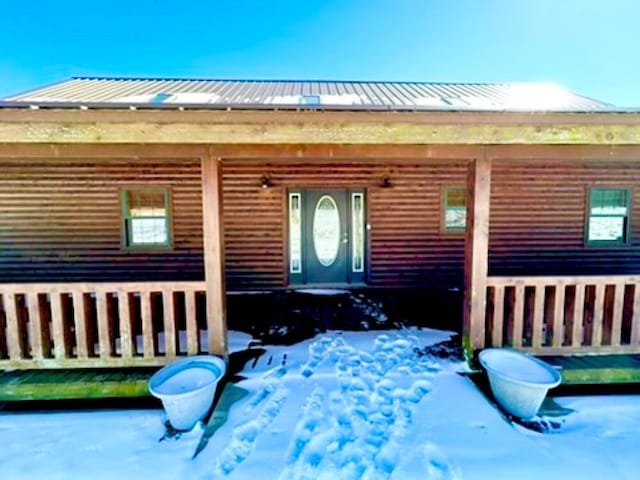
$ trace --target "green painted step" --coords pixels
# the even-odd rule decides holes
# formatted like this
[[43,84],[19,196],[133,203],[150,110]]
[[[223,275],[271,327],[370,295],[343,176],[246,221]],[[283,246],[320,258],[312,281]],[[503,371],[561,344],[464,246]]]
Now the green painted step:
[[634,354],[616,354],[612,355],[581,355],[559,356],[539,356],[539,358],[551,365],[559,368],[562,376],[562,384],[567,385],[608,384],[640,383],[640,355]]
[[80,369],[58,370],[18,370],[7,372],[0,372],[0,401],[37,400],[57,400],[68,399],[142,397],[149,395],[147,384],[150,377],[159,368],[128,368],[126,369]]

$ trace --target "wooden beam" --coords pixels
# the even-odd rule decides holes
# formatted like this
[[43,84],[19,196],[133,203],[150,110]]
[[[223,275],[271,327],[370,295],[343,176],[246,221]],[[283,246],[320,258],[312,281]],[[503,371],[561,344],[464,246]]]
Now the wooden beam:
[[491,124],[498,125],[556,125],[565,124],[640,125],[640,112],[521,112],[469,111],[375,111],[368,110],[356,111],[323,111],[272,109],[257,110],[197,109],[186,110],[170,109],[145,109],[131,110],[127,108],[115,108],[111,109],[95,108],[86,110],[70,108],[47,108],[37,109],[15,108],[0,108],[0,122],[26,123],[39,122],[70,123],[74,122],[97,123],[118,123],[123,122],[171,124],[176,123],[211,124],[231,124],[306,123],[353,123],[358,122],[384,124],[403,123],[444,125],[448,124],[463,125]]
[[572,145],[492,145],[487,147],[487,156],[492,160],[517,161],[546,160],[553,162],[575,161],[579,162],[588,161],[604,162],[609,161],[636,161],[640,159],[640,144],[621,145],[594,144]]
[[[319,161],[350,159],[364,159],[385,161],[391,159],[404,160],[408,159],[435,160],[467,160],[478,156],[482,147],[475,145],[393,145],[389,144],[375,145],[367,144],[355,145],[333,144],[318,145],[308,144],[217,144],[216,155],[222,158],[239,159],[300,160]],[[65,160],[84,159],[110,160],[127,159],[148,159],[174,161],[200,159],[206,152],[206,147],[201,145],[178,144],[78,144],[30,143],[0,143],[0,158],[10,160],[23,161],[35,158],[40,159],[61,159]]]
[[467,344],[473,351],[483,348],[485,343],[485,321],[488,257],[491,168],[491,162],[485,155],[471,162],[468,172],[467,189],[467,219],[465,243],[465,262],[464,277],[465,293],[463,327],[463,334],[467,340]]
[[206,291],[206,307],[209,353],[219,355],[226,359],[228,358],[225,287],[223,214],[222,207],[222,171],[221,160],[211,153],[201,159],[202,174],[203,228],[204,263]]
[[203,112],[103,110],[84,111],[76,110],[48,110],[0,109],[0,143],[137,144],[151,143],[164,144],[433,144],[477,144],[636,145],[640,144],[640,114],[636,113],[573,113],[437,112],[337,112],[256,111],[232,112],[208,111]]
[[[479,157],[484,147],[480,145],[458,144],[430,144],[424,145],[402,144],[267,144],[246,143],[242,144],[217,144],[215,148],[217,156],[226,159],[267,159],[271,161],[337,161],[352,159],[386,162],[390,160],[414,160],[429,161],[466,160]],[[66,144],[44,143],[0,143],[0,159],[22,162],[32,159],[70,160],[81,159],[101,160],[136,159],[152,159],[156,161],[190,161],[201,158],[206,152],[206,146],[189,144]],[[640,145],[531,145],[491,145],[486,147],[487,157],[493,160],[516,162],[520,161],[545,160],[550,162],[619,161],[640,161]]]
[[175,144],[171,145],[163,144],[102,144],[98,145],[77,143],[66,144],[46,143],[0,143],[0,158],[7,159],[27,160],[32,158],[45,159],[98,159],[102,160],[137,159],[145,159],[164,160],[172,162],[179,160],[196,160],[202,157],[206,151],[206,147],[199,145],[193,145]]

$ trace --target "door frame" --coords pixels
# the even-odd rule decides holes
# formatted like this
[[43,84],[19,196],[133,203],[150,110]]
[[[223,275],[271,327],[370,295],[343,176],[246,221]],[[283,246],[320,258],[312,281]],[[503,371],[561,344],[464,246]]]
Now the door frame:
[[[366,188],[351,188],[327,186],[328,187],[304,187],[287,189],[285,197],[285,277],[288,286],[342,286],[365,285],[368,277],[369,265],[368,206]],[[306,211],[306,197],[305,192],[309,191],[320,192],[327,192],[338,190],[346,192],[346,212],[348,236],[348,244],[346,258],[346,283],[318,283],[310,282],[308,277],[309,271],[305,258],[305,246],[310,244],[305,236],[307,218]],[[292,196],[296,196],[299,200],[298,211],[300,216],[299,269],[292,268],[291,227],[291,208]],[[360,196],[362,203],[361,209],[362,217],[361,233],[363,237],[361,242],[362,248],[362,264],[358,269],[354,262],[354,240],[353,207],[356,196]]]

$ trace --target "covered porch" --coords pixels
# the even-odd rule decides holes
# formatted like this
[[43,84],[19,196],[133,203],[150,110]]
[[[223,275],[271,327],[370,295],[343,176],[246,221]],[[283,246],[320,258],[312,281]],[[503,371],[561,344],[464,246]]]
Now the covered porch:
[[[279,162],[321,158],[350,161],[365,159],[380,162],[409,159],[465,162],[467,166],[467,225],[464,243],[464,302],[462,328],[464,346],[470,357],[486,346],[509,346],[541,355],[565,355],[601,353],[629,354],[640,353],[640,292],[636,276],[563,277],[499,276],[489,275],[489,258],[492,164],[497,161],[519,162],[558,156],[569,161],[636,161],[640,156],[638,117],[597,114],[578,118],[569,114],[547,114],[534,119],[522,114],[466,114],[446,113],[406,114],[368,113],[364,122],[357,112],[280,112],[26,111],[18,109],[0,111],[0,158],[125,158],[135,163],[140,158],[197,158],[201,165],[204,280],[192,282],[68,282],[0,284],[0,305],[4,315],[0,330],[0,369],[138,367],[159,366],[178,356],[206,352],[227,356],[222,166],[224,159],[274,158]],[[206,316],[197,316],[198,305],[203,305]]]
[[[465,255],[465,298],[463,327],[465,348],[472,365],[480,349],[491,347],[503,347],[512,348],[541,357],[561,370],[564,384],[640,383],[640,277],[636,275],[501,275],[489,274],[490,256],[491,162],[502,158],[501,150],[492,148],[489,155],[469,172],[468,221]],[[554,148],[547,146],[528,146],[525,153],[523,147],[509,147],[510,156],[520,150],[523,154],[514,156],[521,161],[548,155]],[[601,149],[591,147],[577,155],[571,147],[562,147],[569,156],[579,163],[591,159],[601,159],[605,156]],[[637,158],[638,152],[636,147],[610,151],[608,158]]]

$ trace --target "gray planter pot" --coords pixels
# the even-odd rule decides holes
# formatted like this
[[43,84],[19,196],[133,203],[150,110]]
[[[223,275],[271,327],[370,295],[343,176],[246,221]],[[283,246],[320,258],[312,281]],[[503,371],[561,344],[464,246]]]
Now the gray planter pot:
[[513,415],[525,420],[530,419],[536,415],[549,389],[553,388],[560,384],[561,377],[558,371],[539,359],[511,349],[492,348],[481,351],[479,355],[479,361],[487,372],[492,392],[497,401],[504,410]]
[[173,428],[177,430],[191,430],[199,420],[204,418],[212,404],[218,382],[224,377],[226,370],[226,364],[221,358],[207,355],[201,355],[184,358],[170,363],[154,374],[149,381],[149,390],[151,394],[161,400],[169,421]]

